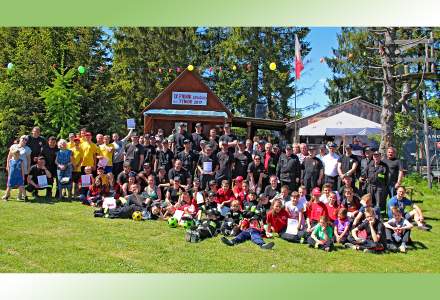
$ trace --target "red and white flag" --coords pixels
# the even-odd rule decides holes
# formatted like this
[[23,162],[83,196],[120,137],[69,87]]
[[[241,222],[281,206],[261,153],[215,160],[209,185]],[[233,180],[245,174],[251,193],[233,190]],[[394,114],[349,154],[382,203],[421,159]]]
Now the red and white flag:
[[301,57],[301,46],[298,39],[297,35],[295,33],[295,66],[296,80],[299,80],[301,75],[301,72],[304,68]]

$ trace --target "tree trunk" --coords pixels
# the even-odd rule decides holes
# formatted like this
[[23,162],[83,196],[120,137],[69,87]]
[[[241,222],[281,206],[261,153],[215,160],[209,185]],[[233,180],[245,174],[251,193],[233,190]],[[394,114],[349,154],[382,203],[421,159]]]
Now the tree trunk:
[[382,64],[384,84],[383,87],[383,97],[381,119],[381,125],[382,129],[381,134],[380,152],[384,155],[388,147],[392,146],[394,136],[393,131],[395,123],[395,110],[396,106],[395,83],[393,76],[392,63],[392,59],[394,56],[395,47],[394,42],[396,32],[395,28],[387,28],[384,34],[385,38],[385,42],[382,48]]

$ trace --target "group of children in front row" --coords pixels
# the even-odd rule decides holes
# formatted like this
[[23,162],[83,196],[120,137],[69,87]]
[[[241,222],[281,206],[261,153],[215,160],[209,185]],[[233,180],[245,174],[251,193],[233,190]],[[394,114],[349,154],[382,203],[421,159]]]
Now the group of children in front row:
[[[401,185],[397,190],[397,195],[390,199],[388,209],[389,221],[383,222],[379,212],[373,207],[371,194],[366,194],[359,200],[351,187],[345,187],[341,194],[332,190],[331,184],[324,184],[322,192],[318,187],[312,190],[309,198],[305,187],[301,186],[298,191],[290,192],[287,186],[282,186],[280,192],[270,199],[263,193],[258,196],[246,188],[247,183],[242,177],[237,177],[231,190],[228,180],[223,180],[220,189],[214,180],[209,183],[209,188],[201,190],[199,181],[195,180],[192,186],[181,186],[178,176],[164,191],[166,197],[157,197],[161,190],[154,183],[154,178],[149,178],[151,182],[142,192],[136,185],[130,188],[131,193],[123,197],[116,196],[116,207],[110,209],[102,208],[94,212],[96,217],[129,218],[137,211],[142,212],[142,219],[166,219],[171,224],[179,223],[187,229],[185,239],[189,242],[198,242],[204,239],[215,236],[221,232],[224,236],[220,239],[225,245],[232,246],[250,240],[263,249],[272,249],[274,242],[265,242],[262,238],[271,238],[276,234],[286,241],[298,243],[308,243],[311,247],[331,251],[336,243],[352,249],[378,253],[384,250],[406,252],[413,220],[419,225],[424,223],[422,211],[405,197],[405,188]],[[102,198],[89,198],[85,201],[97,206],[102,206]],[[413,210],[405,215],[405,206],[412,206]],[[178,211],[179,219],[174,219]],[[119,191],[114,191],[115,196]]]

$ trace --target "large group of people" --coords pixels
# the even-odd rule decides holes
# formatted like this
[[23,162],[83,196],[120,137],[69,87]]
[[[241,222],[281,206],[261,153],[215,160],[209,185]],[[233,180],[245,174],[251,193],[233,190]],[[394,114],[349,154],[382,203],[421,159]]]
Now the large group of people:
[[275,234],[289,242],[308,244],[312,247],[331,251],[337,243],[347,248],[372,252],[380,252],[385,250],[406,252],[413,223],[420,229],[427,230],[422,210],[405,196],[406,189],[402,184],[404,170],[393,146],[388,148],[384,158],[378,150],[368,146],[360,147],[356,139],[340,148],[333,142],[317,146],[305,144],[273,144],[260,137],[240,139],[231,132],[230,124],[225,124],[220,132],[213,127],[206,136],[201,123],[197,123],[193,133],[188,132],[184,122],[173,134],[166,136],[162,129],[141,136],[132,130],[122,140],[116,132],[111,136],[98,133],[94,141],[91,133],[84,127],[78,134],[70,133],[67,140],[51,136],[47,140],[40,135],[40,128],[34,127],[30,135],[23,135],[10,147],[7,159],[7,189],[3,199],[9,200],[11,188],[19,188],[18,198],[27,201],[27,192],[37,199],[44,190],[47,197],[78,199],[84,204],[96,207],[95,217],[130,218],[138,211],[143,219],[166,219],[170,225],[183,224],[186,229],[185,240],[195,242],[223,233],[221,241],[229,247],[250,240],[263,249],[272,249],[274,242],[262,239],[272,238]]

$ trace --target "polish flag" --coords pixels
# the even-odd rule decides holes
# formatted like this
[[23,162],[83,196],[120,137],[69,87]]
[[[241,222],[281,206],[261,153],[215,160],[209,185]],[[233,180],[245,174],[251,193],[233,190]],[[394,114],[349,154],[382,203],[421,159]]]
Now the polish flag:
[[299,80],[300,78],[301,72],[304,68],[304,66],[302,62],[301,55],[300,50],[301,52],[301,46],[298,39],[297,35],[295,33],[295,66],[296,80]]

